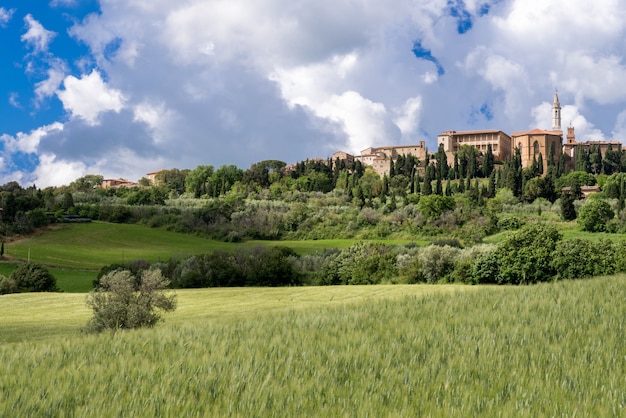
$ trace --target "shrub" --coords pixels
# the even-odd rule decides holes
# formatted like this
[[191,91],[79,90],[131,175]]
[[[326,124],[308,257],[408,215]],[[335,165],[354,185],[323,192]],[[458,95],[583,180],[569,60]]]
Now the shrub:
[[18,292],[18,288],[16,283],[15,280],[6,277],[2,275],[0,275],[0,295],[13,293],[17,293]]
[[18,266],[18,268],[11,273],[10,278],[13,282],[14,280],[19,292],[53,292],[58,291],[56,284],[56,280],[53,275],[49,272],[47,268],[42,265],[35,263],[23,263]]
[[495,251],[492,251],[478,255],[471,267],[471,271],[468,278],[467,282],[471,284],[493,284],[499,282],[499,262],[498,257]]
[[377,243],[356,243],[336,254],[329,257],[322,268],[320,284],[326,285],[345,284],[376,284],[386,279],[391,279],[397,275],[396,260],[396,254],[392,252],[391,247]]
[[583,231],[594,232],[601,232],[606,230],[607,222],[613,218],[615,214],[609,203],[604,200],[598,199],[589,199],[579,210],[578,216],[577,220]]
[[437,238],[431,242],[432,245],[441,246],[439,247],[447,246],[461,249],[463,247],[459,240],[455,238]]
[[462,249],[459,253],[456,260],[454,269],[451,275],[452,281],[457,282],[475,284],[479,283],[472,276],[472,267],[478,258],[480,256],[494,251],[496,245],[490,244],[480,244]]
[[590,241],[581,239],[572,239],[560,242],[557,246],[553,257],[552,264],[557,273],[557,279],[573,279],[594,276],[594,267],[590,258],[594,251],[593,245]]
[[160,312],[173,311],[176,307],[175,295],[166,295],[163,291],[170,283],[163,277],[160,270],[144,271],[141,276],[139,288],[135,290],[134,278],[131,272],[127,270],[110,272],[100,280],[100,288],[90,294],[86,304],[93,309],[94,315],[87,325],[86,332],[99,332],[109,329],[115,330],[154,326],[161,318]]
[[456,258],[458,257],[460,249],[454,247],[430,245],[420,249],[418,257],[422,275],[428,283],[435,283],[441,281],[448,281],[450,273],[454,270]]
[[519,230],[511,233],[504,241],[500,243],[496,251],[498,267],[498,283],[515,284],[527,284],[550,280],[555,274],[554,268],[551,264],[552,253],[555,249],[557,243],[562,237],[555,227],[550,225],[528,224]]

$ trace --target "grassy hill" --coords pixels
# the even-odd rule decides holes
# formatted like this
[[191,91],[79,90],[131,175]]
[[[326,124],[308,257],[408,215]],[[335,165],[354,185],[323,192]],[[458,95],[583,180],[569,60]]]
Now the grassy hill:
[[[59,287],[66,292],[84,292],[89,291],[98,271],[105,265],[141,259],[153,262],[167,260],[171,257],[180,257],[211,252],[217,250],[229,250],[236,246],[273,245],[289,246],[301,254],[309,254],[329,248],[346,248],[356,241],[347,239],[302,241],[254,241],[238,244],[229,243],[138,225],[93,222],[86,224],[69,224],[10,243],[5,246],[5,257],[14,260],[29,260],[47,265],[57,279]],[[0,274],[8,275],[15,267],[15,263],[0,263]],[[406,243],[406,241],[387,241],[387,243]]]
[[623,331],[626,327],[626,275],[519,287],[421,286],[360,286],[259,289],[213,289],[178,291],[179,308],[154,329],[83,336],[77,331],[89,316],[82,294],[3,295],[0,307],[0,387],[0,416],[366,416],[620,416],[624,414],[623,371],[626,367]]

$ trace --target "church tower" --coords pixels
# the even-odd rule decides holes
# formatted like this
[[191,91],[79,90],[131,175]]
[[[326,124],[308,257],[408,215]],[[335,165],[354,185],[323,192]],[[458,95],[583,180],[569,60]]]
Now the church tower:
[[555,92],[552,109],[552,119],[553,123],[552,130],[557,130],[562,131],[561,124],[561,108],[558,96],[558,91],[555,91]]

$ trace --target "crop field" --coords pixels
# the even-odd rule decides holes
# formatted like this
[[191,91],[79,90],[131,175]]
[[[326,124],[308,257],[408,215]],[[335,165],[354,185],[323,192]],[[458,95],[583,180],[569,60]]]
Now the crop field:
[[626,327],[626,275],[520,287],[489,287],[417,285],[250,289],[214,289],[178,291],[179,308],[153,329],[82,336],[78,331],[90,315],[80,294],[2,295],[0,299],[0,416],[335,416],[531,416],[623,416],[626,403],[626,347],[623,334]]

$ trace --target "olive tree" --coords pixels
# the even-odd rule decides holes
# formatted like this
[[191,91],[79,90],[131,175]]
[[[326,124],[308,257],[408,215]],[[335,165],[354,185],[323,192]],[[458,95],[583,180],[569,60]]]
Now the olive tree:
[[94,315],[89,322],[86,329],[89,332],[100,332],[106,329],[130,329],[142,327],[153,327],[161,318],[161,312],[173,311],[176,307],[175,295],[168,295],[163,290],[169,285],[169,281],[164,278],[160,270],[149,270],[142,273],[139,282],[129,270],[117,270],[109,273],[100,279],[100,286],[88,296],[87,303],[94,311]]

